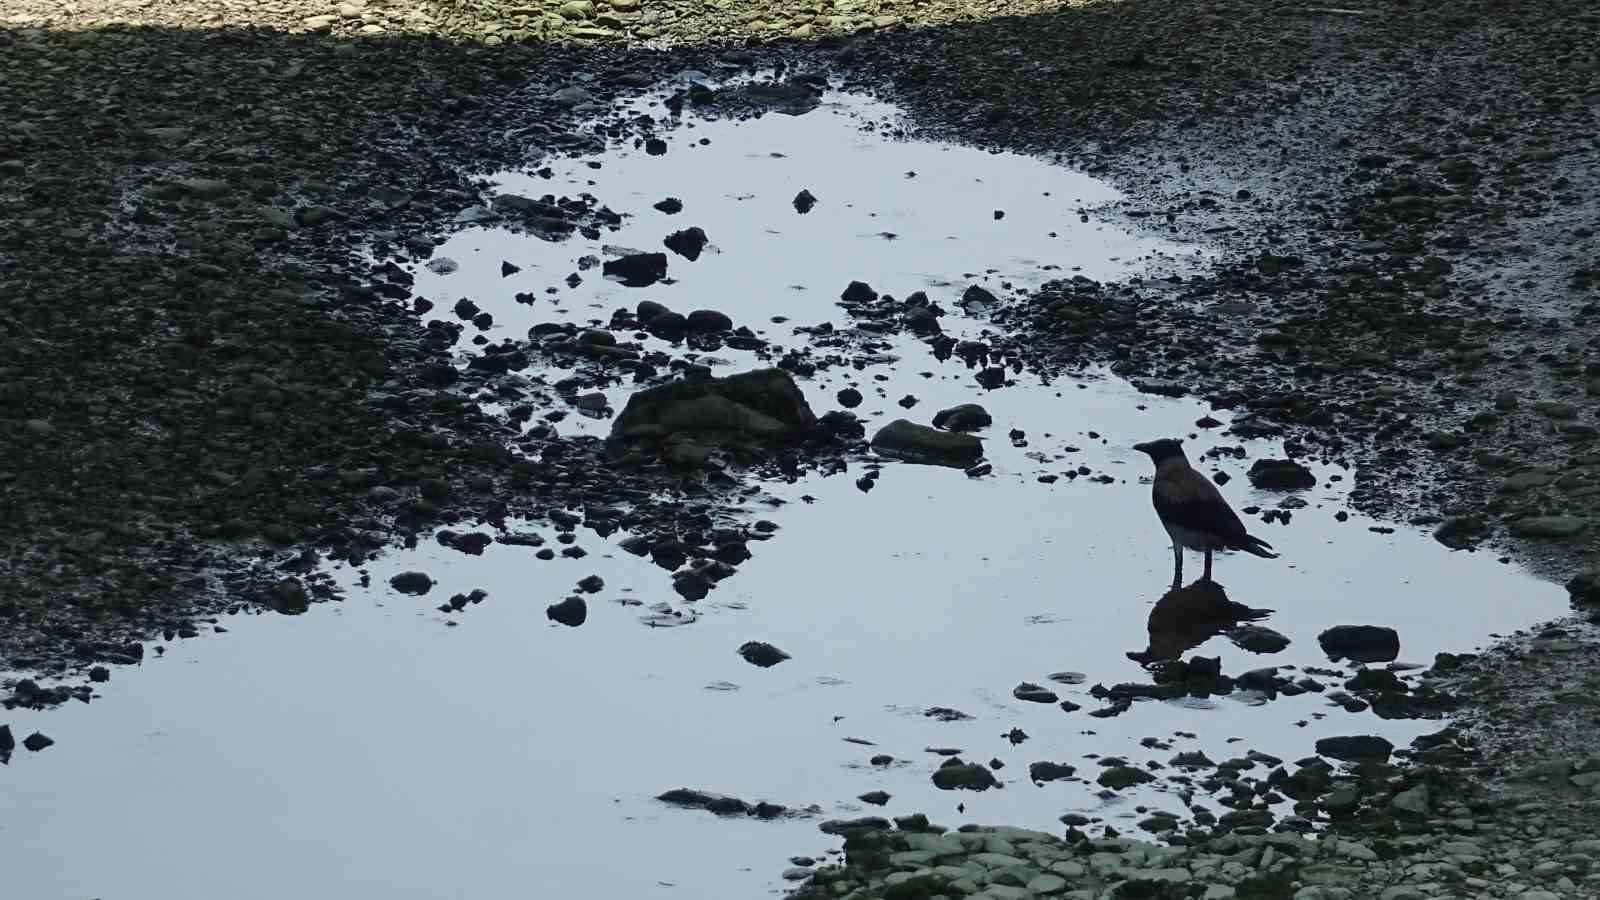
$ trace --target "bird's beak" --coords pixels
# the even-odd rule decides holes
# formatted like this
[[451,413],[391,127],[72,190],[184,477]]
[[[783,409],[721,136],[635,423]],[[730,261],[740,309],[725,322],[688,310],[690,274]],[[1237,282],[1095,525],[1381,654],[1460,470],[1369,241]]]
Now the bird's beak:
[[1133,449],[1140,452],[1148,454],[1150,451],[1150,447],[1149,443],[1143,442],[1133,445]]

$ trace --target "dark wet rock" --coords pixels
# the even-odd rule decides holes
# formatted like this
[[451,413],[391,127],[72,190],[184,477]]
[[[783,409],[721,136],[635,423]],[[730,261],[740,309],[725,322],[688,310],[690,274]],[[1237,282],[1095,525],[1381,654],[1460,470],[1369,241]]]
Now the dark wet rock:
[[1097,778],[1097,784],[1112,790],[1120,790],[1130,787],[1155,781],[1155,776],[1145,770],[1125,765],[1114,765],[1105,769]]
[[1398,658],[1400,645],[1398,634],[1394,629],[1381,626],[1359,625],[1345,625],[1328,628],[1317,637],[1324,652],[1332,660],[1344,659],[1364,663],[1389,662]]
[[1206,769],[1213,768],[1217,765],[1203,752],[1197,750],[1181,752],[1169,760],[1168,764],[1174,767],[1196,769]]
[[1600,604],[1600,571],[1586,570],[1574,576],[1566,583],[1565,587],[1573,604],[1579,606],[1586,606]]
[[1050,761],[1038,761],[1030,764],[1029,773],[1031,780],[1038,782],[1048,782],[1072,777],[1076,770],[1074,766]]
[[642,300],[635,306],[635,316],[642,323],[647,324],[659,315],[670,312],[669,308],[663,304],[653,300]]
[[95,666],[91,668],[89,675],[91,682],[98,683],[105,683],[110,681],[110,670],[103,666]]
[[587,620],[587,604],[581,596],[574,595],[566,598],[559,603],[548,606],[546,611],[548,619],[570,627],[579,627]]
[[697,601],[707,596],[712,586],[711,582],[701,573],[697,571],[680,571],[673,574],[673,589],[687,601]]
[[809,213],[814,207],[819,200],[807,189],[802,189],[794,198],[792,203],[796,211],[801,214]]
[[989,390],[996,390],[1005,386],[1007,379],[1007,370],[1001,367],[994,366],[981,369],[973,376],[979,385]]
[[891,795],[883,791],[879,790],[866,793],[859,796],[858,799],[864,802],[874,805],[881,806],[885,805],[891,799]]
[[689,228],[673,232],[664,239],[663,243],[669,250],[691,261],[696,261],[709,241],[707,233],[697,225]]
[[906,327],[914,333],[922,335],[932,334],[942,330],[937,312],[929,307],[918,306],[908,309],[904,314],[904,322]]
[[651,285],[667,276],[668,258],[664,252],[631,254],[605,261],[601,270],[605,276],[619,281],[628,287],[642,287]]
[[486,548],[493,542],[493,536],[483,532],[471,532],[460,534],[447,529],[439,532],[435,537],[439,544],[472,556],[481,556]]
[[893,756],[886,754],[879,754],[870,758],[869,763],[875,766],[887,766],[893,763],[895,760]]
[[865,436],[865,424],[852,413],[841,410],[834,410],[823,415],[818,421],[819,430],[838,437],[859,439]]
[[668,311],[663,311],[651,317],[646,323],[646,330],[655,337],[672,342],[681,341],[688,332],[688,322],[686,317],[679,313]]
[[1260,459],[1253,464],[1248,472],[1249,479],[1254,487],[1264,490],[1294,490],[1315,487],[1316,483],[1315,475],[1304,466],[1291,460]]
[[913,462],[946,465],[965,468],[976,463],[983,453],[981,440],[970,435],[946,432],[902,419],[897,419],[879,430],[872,440],[872,446],[877,451]]
[[423,595],[429,592],[435,584],[432,578],[425,573],[417,571],[408,571],[396,575],[391,578],[389,583],[392,588],[402,593],[416,595]]
[[944,722],[971,720],[975,717],[958,710],[944,707],[931,707],[923,711],[924,716]]
[[1044,703],[1055,703],[1059,698],[1055,693],[1039,685],[1029,682],[1023,682],[1013,689],[1013,695],[1016,699],[1029,702]]
[[969,312],[983,311],[992,309],[998,305],[998,300],[993,293],[978,285],[970,285],[963,293],[959,304]]
[[668,148],[666,141],[656,137],[646,138],[644,145],[647,155],[654,156],[659,156],[663,155],[667,152]]
[[1358,811],[1361,801],[1361,794],[1358,788],[1348,786],[1338,788],[1330,792],[1321,799],[1321,804],[1324,810],[1332,817],[1340,817],[1352,815]]
[[1278,652],[1290,646],[1290,639],[1275,630],[1257,625],[1240,625],[1226,632],[1229,640],[1242,649],[1253,653],[1266,654]]
[[682,201],[674,197],[668,197],[653,204],[653,208],[666,214],[673,215],[682,211],[683,207]]
[[56,741],[36,731],[25,738],[22,742],[24,748],[31,752],[38,752],[53,745]]
[[659,542],[650,547],[648,551],[654,563],[670,572],[684,565],[688,558],[689,548],[681,542],[673,540]]
[[696,334],[706,334],[729,331],[733,329],[733,323],[730,317],[723,313],[713,310],[697,310],[688,314],[686,318],[686,325],[688,332]]
[[723,378],[669,383],[634,393],[613,425],[610,438],[612,442],[690,434],[707,441],[770,440],[803,433],[816,426],[816,418],[790,373],[777,368],[752,371]]
[[981,405],[968,403],[955,406],[939,411],[932,420],[933,427],[956,432],[967,432],[979,430],[992,424],[992,417]]
[[869,285],[860,281],[851,281],[840,295],[841,301],[848,304],[869,304],[877,300],[880,295]]
[[999,783],[989,768],[975,763],[964,763],[957,757],[951,757],[932,774],[932,783],[941,790],[968,790],[981,791],[996,787]]
[[1345,689],[1357,692],[1406,691],[1408,687],[1397,674],[1386,669],[1377,669],[1367,668],[1359,671],[1344,683]]
[[454,314],[459,318],[465,320],[469,320],[480,313],[481,309],[472,301],[466,297],[462,297],[456,303],[453,308]]
[[587,593],[596,593],[603,589],[604,585],[603,579],[598,574],[593,574],[582,579],[577,583],[577,587],[581,590]]
[[1376,761],[1380,762],[1387,761],[1393,751],[1393,744],[1385,738],[1374,736],[1339,736],[1319,739],[1316,743],[1316,752],[1320,755],[1348,762]]
[[863,396],[856,388],[844,388],[837,393],[836,398],[840,405],[848,409],[853,409],[859,406],[863,401]]
[[311,597],[305,586],[299,579],[292,577],[285,577],[275,582],[263,595],[263,602],[276,612],[286,615],[297,615],[306,612],[309,608]]
[[737,653],[748,662],[762,668],[771,667],[791,658],[787,653],[766,642],[750,641],[740,646]]

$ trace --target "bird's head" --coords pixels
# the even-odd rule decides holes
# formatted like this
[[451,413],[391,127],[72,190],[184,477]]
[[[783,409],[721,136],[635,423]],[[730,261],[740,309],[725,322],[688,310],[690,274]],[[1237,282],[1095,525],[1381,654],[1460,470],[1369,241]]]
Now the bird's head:
[[1184,457],[1181,439],[1164,438],[1134,445],[1134,449],[1148,455],[1158,467],[1165,460],[1176,457],[1180,458]]

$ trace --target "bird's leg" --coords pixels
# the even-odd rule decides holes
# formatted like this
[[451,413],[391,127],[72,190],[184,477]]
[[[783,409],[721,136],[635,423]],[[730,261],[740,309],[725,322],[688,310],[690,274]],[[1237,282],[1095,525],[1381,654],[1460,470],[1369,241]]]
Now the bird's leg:
[[1173,591],[1181,588],[1182,584],[1182,548],[1175,540],[1173,544],[1174,558],[1174,572],[1172,586]]
[[1203,581],[1210,584],[1212,580],[1212,549],[1205,550]]

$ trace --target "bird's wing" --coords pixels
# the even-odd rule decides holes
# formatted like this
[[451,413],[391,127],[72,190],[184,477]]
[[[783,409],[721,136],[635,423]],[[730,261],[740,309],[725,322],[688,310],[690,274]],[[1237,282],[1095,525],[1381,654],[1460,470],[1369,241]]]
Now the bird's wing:
[[1243,523],[1228,505],[1215,485],[1201,473],[1187,467],[1155,480],[1152,493],[1155,508],[1162,520],[1192,531],[1215,535],[1231,542],[1247,535]]

